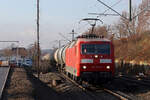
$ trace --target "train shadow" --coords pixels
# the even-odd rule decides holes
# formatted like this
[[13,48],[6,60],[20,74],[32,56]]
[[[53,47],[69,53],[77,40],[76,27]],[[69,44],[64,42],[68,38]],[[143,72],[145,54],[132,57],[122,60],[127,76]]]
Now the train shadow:
[[47,86],[47,84],[43,82],[33,75],[32,71],[30,70],[32,69],[26,68],[24,69],[26,70],[28,79],[32,84],[34,88],[34,92],[33,90],[34,93],[33,93],[35,100],[59,100],[59,96],[57,92],[53,89]]
[[[48,86],[49,83],[46,83],[40,80],[36,77],[33,74],[31,70],[32,69],[25,68],[26,72],[27,72],[27,76],[29,80],[32,84],[33,85],[35,90],[34,91],[34,96],[35,100],[93,100],[93,98],[90,98],[92,97],[86,95],[83,91],[77,88],[69,86],[71,87],[68,88],[64,88],[67,87],[68,87],[68,85],[64,86],[63,83],[58,86],[60,88],[59,90],[63,89],[63,91],[56,91],[55,88]],[[100,100],[98,99],[100,98],[96,99],[96,100]]]

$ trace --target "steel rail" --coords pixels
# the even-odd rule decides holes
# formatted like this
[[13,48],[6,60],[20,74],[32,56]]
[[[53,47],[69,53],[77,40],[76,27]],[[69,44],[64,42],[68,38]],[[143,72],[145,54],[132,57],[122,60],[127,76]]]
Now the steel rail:
[[148,82],[143,82],[144,80],[139,81],[139,80],[131,78],[126,76],[123,76],[119,78],[125,80],[132,82],[136,82],[135,83],[139,84],[150,87],[150,83]]
[[[100,90],[102,90],[103,90],[108,93],[120,99],[121,100],[133,100],[131,97],[123,93],[121,93],[115,92],[109,89],[105,88],[104,88]],[[87,88],[82,85],[79,84],[67,76],[63,73],[60,74],[62,75],[68,80],[78,87],[82,90],[87,93],[88,92],[90,92]],[[92,88],[95,88],[96,91],[99,90],[101,89],[100,88],[94,87]],[[91,93],[89,94],[94,97],[95,96],[97,96]]]

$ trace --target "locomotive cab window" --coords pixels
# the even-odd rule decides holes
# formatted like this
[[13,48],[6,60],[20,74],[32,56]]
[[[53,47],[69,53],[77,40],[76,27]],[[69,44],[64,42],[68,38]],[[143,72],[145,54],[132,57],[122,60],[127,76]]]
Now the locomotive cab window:
[[82,52],[80,53],[85,54],[103,54],[110,55],[110,44],[82,44],[81,46],[81,50]]

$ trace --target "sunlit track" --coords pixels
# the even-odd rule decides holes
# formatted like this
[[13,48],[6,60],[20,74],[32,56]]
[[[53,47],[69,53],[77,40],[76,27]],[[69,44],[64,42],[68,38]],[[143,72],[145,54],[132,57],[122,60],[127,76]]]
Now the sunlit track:
[[75,85],[80,88],[84,91],[86,90],[86,88],[79,84],[74,81],[64,74],[62,72],[61,75],[63,75],[66,79],[70,81]]
[[2,95],[5,85],[7,78],[9,73],[10,67],[0,67],[0,100],[2,96]]
[[[98,90],[102,89],[106,92],[110,94],[115,96],[121,100],[133,100],[135,99],[130,96],[120,91],[114,91],[106,87],[106,86],[101,85],[99,86],[93,86],[91,87],[95,89],[92,91],[100,91]],[[109,87],[109,86],[108,85],[108,87]]]
[[[121,99],[122,100],[133,100],[128,96],[126,94],[126,97],[123,93],[121,96],[121,93],[117,93],[112,91],[108,89],[104,89],[105,91]],[[124,95],[124,96],[123,97],[123,95]]]
[[70,81],[75,85],[81,89],[83,90],[81,91],[83,91],[89,95],[93,97],[98,96],[95,94],[91,92],[93,91],[97,92],[95,91],[103,91],[108,93],[116,97],[121,100],[135,100],[133,99],[129,96],[121,92],[115,92],[102,86],[97,86],[99,87],[92,85],[85,86],[88,84],[85,85],[81,84],[83,85],[78,84],[78,83],[71,79],[67,76],[65,74],[61,73],[62,76],[63,74],[63,78],[64,77],[68,80]]

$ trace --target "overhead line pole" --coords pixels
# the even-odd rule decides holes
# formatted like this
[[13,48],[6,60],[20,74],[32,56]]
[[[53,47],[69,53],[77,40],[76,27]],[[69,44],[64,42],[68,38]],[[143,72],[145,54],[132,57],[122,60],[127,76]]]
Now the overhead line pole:
[[129,20],[132,21],[132,0],[129,0],[129,11],[130,15]]
[[40,5],[39,4],[39,0],[37,0],[37,67],[38,79],[39,77],[39,68],[40,60],[40,56],[39,52],[40,54],[39,50],[40,46],[39,48],[39,9],[40,11],[39,7]]

